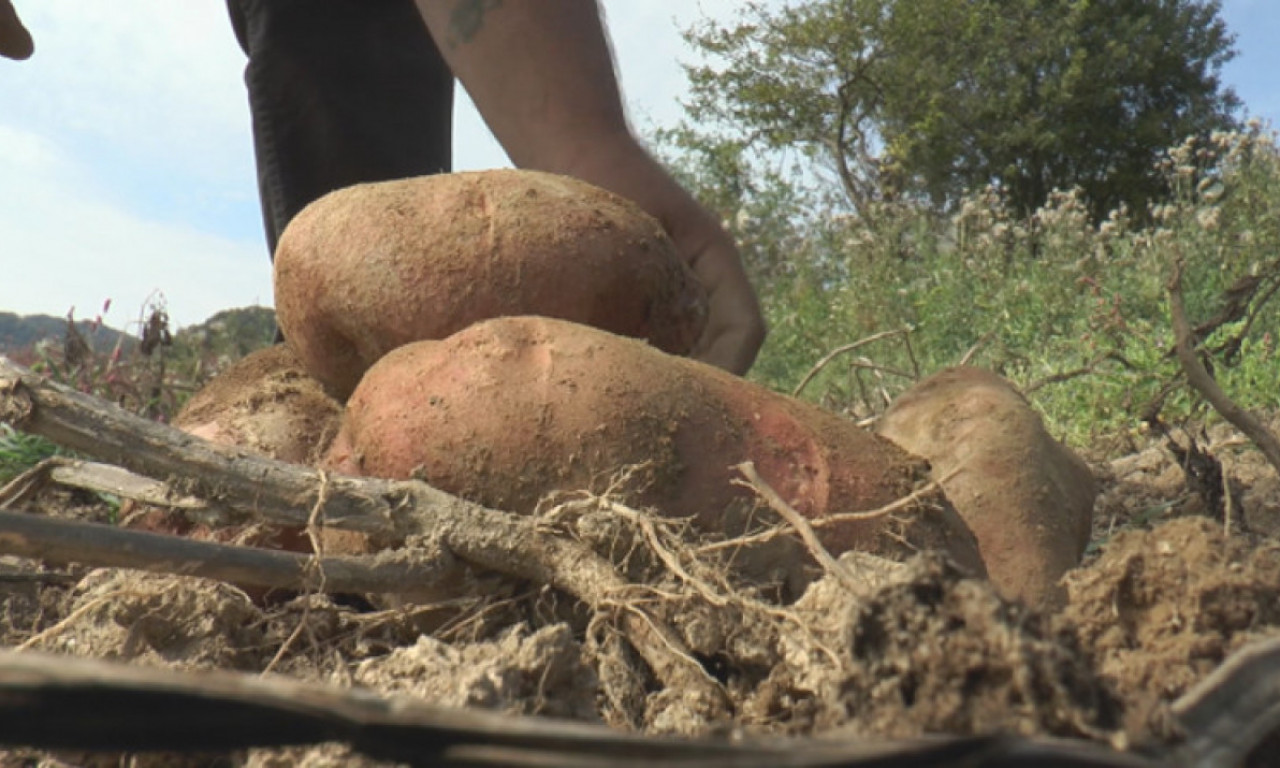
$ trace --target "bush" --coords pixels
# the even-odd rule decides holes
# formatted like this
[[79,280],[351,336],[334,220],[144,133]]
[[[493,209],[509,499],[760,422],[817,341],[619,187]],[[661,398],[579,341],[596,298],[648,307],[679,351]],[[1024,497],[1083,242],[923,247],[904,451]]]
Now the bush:
[[[1275,335],[1280,319],[1280,157],[1273,136],[1255,122],[1245,131],[1191,139],[1170,150],[1159,164],[1170,194],[1138,223],[1122,208],[1094,226],[1087,203],[1078,192],[1059,192],[1030,217],[1016,218],[995,188],[969,195],[954,215],[942,216],[910,203],[881,201],[865,217],[826,215],[793,222],[786,235],[792,268],[758,278],[772,332],[752,376],[777,389],[791,390],[822,355],[858,339],[891,329],[910,329],[909,346],[897,335],[834,360],[806,386],[805,396],[857,416],[881,408],[886,398],[905,388],[917,368],[926,373],[968,359],[1001,372],[1029,391],[1053,428],[1076,443],[1139,429],[1144,415],[1178,419],[1198,414],[1202,406],[1181,384],[1168,317],[1166,283],[1176,261],[1184,262],[1184,295],[1198,339],[1221,385],[1244,407],[1280,409],[1280,390],[1275,385]],[[741,215],[728,220],[733,229],[743,230]],[[771,247],[748,238],[748,248]]]

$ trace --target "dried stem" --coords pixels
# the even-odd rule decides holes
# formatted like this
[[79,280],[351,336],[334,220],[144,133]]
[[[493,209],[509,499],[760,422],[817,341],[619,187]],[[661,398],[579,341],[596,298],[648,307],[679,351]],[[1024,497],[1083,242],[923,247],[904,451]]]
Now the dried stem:
[[[401,541],[412,535],[435,536],[454,555],[480,567],[560,589],[599,611],[633,591],[611,564],[580,543],[541,531],[535,521],[469,502],[419,482],[323,475],[316,470],[269,459],[237,448],[218,445],[128,413],[112,405],[41,378],[0,355],[0,420],[85,454],[167,482],[182,493],[210,499],[245,519],[261,519],[283,525],[306,527],[316,503],[321,502],[325,524]],[[637,617],[638,608],[623,613],[621,619],[625,634],[665,687],[697,690],[710,718],[719,717],[729,707],[724,692],[686,652],[672,653],[683,644],[662,623]]]
[[858,349],[876,341],[895,336],[909,336],[911,328],[901,328],[878,333],[853,343],[839,347],[831,351],[818,361],[802,379],[792,392],[792,396],[798,396],[812,380],[820,372],[833,360],[839,356]]
[[[291,589],[320,589],[310,555],[200,541],[85,522],[47,518],[38,515],[0,512],[0,550],[8,554],[60,563],[76,562],[97,567],[123,567],[148,571],[218,579],[232,583]],[[318,559],[327,591],[385,593],[402,592],[406,583],[425,586],[436,582],[453,571],[452,556],[442,549],[432,552],[419,549],[364,557],[328,557]]]
[[1280,440],[1261,421],[1232,401],[1212,377],[1198,358],[1192,333],[1186,314],[1181,286],[1184,265],[1179,259],[1166,286],[1168,292],[1172,325],[1175,337],[1175,350],[1189,384],[1226,420],[1235,426],[1256,445],[1276,471],[1280,473]]

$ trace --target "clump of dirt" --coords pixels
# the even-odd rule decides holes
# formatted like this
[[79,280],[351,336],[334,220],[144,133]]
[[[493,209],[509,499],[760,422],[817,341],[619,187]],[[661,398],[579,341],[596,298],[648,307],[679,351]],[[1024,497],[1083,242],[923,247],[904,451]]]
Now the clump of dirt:
[[312,747],[298,747],[274,749],[260,749],[250,750],[246,759],[243,763],[244,768],[397,768],[401,765],[370,759],[356,752],[344,744],[329,743]]
[[1094,564],[1069,574],[1066,582],[1071,601],[1063,616],[1076,627],[1081,644],[1092,652],[1098,671],[1113,683],[1117,693],[1128,703],[1124,726],[1132,737],[1165,740],[1178,736],[1168,714],[1168,705],[1221,663],[1231,653],[1254,640],[1280,632],[1280,543],[1224,534],[1222,525],[1201,516],[1174,519],[1150,531],[1130,530],[1117,534]]
[[141,663],[188,668],[260,669],[262,650],[267,644],[262,628],[262,613],[242,591],[222,583],[189,577],[147,574],[111,569],[93,570],[62,597],[61,621],[29,639],[26,646],[36,650],[57,651],[83,656],[119,658]]
[[[1046,617],[1000,598],[988,582],[968,578],[940,557],[923,556],[879,579],[884,582],[856,598],[829,578],[815,584],[795,607],[800,623],[782,645],[787,652],[743,705],[744,717],[753,726],[763,725],[792,734],[826,733],[874,738],[909,738],[931,733],[970,734],[998,732],[1105,738],[1118,722],[1119,705],[1092,671],[1091,661],[1069,632]],[[839,660],[839,674],[833,676],[830,657],[795,653],[795,639],[809,630],[818,637],[817,647]]]
[[492,641],[451,645],[423,634],[415,643],[357,664],[353,681],[387,693],[404,693],[442,707],[475,707],[502,711],[514,715],[540,715],[589,721],[599,720],[596,703],[597,681],[594,671],[584,660],[582,649],[567,624],[554,624],[531,632],[524,624],[510,628]]

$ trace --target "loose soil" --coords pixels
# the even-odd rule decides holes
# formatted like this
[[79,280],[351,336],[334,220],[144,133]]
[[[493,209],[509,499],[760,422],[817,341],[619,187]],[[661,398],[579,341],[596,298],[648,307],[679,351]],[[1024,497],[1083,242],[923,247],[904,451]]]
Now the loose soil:
[[[1130,748],[1178,740],[1169,705],[1244,643],[1280,633],[1280,484],[1259,456],[1226,428],[1207,436],[1234,490],[1230,519],[1214,518],[1188,489],[1174,455],[1154,442],[1139,453],[1091,466],[1102,487],[1086,563],[1066,576],[1067,603],[1061,611],[1039,613],[1002,599],[985,583],[930,555],[896,563],[853,552],[841,556],[847,575],[815,578],[799,600],[785,605],[720,568],[714,560],[691,577],[728,595],[729,612],[706,610],[640,541],[644,538],[607,519],[599,497],[584,497],[576,514],[562,503],[555,522],[618,561],[630,576],[648,579],[655,596],[676,596],[656,610],[724,685],[734,706],[732,726],[748,733],[836,738],[902,738],[931,733],[969,734],[997,731],[1099,740]],[[497,578],[477,577],[467,593],[440,604],[375,608],[360,598],[281,594],[256,601],[236,587],[200,579],[51,566],[2,558],[0,643],[20,647],[184,669],[270,671],[309,680],[421,697],[439,703],[605,723],[652,733],[688,732],[680,692],[662,691],[605,621],[584,615],[563,595]],[[305,750],[258,750],[228,757],[236,765],[375,765],[332,745]],[[119,758],[15,753],[0,756],[0,765],[118,765]],[[87,497],[50,492],[33,505],[101,517],[104,512]],[[213,765],[216,758],[163,756],[130,764]],[[690,539],[682,558],[701,543]]]

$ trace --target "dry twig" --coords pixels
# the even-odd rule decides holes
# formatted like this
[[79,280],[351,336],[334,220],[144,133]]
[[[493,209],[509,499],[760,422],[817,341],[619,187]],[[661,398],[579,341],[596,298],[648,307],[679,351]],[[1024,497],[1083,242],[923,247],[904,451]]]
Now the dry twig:
[[757,473],[753,463],[749,461],[734,466],[742,474],[743,479],[733,481],[750,489],[757,494],[781,517],[795,529],[800,538],[823,569],[837,579],[853,593],[857,593],[860,588],[850,571],[832,556],[818,538],[807,520],[771,488]]
[[[8,554],[61,563],[76,562],[97,567],[122,567],[162,573],[211,578],[233,583],[290,589],[320,589],[309,555],[221,544],[78,521],[53,519],[31,514],[0,512],[0,550]],[[445,550],[427,551],[418,549],[366,557],[329,557],[320,559],[328,591],[387,593],[402,591],[406,583],[426,585],[439,581],[454,570],[451,555]]]
[[1153,768],[1158,762],[1089,744],[999,736],[949,737],[915,741],[880,743],[841,739],[697,740],[643,738],[596,725],[541,718],[516,718],[476,709],[452,710],[362,691],[221,672],[196,674],[45,654],[0,652],[0,744],[78,750],[207,752],[341,740],[371,758],[418,766],[574,766],[605,765],[633,768],[680,765],[707,768],[782,766],[839,766],[877,768],[1050,765],[1074,768]]
[[1196,345],[1187,317],[1182,294],[1181,283],[1184,265],[1180,260],[1175,265],[1166,287],[1169,297],[1172,325],[1175,336],[1175,351],[1190,385],[1226,420],[1235,426],[1255,444],[1276,471],[1280,473],[1280,440],[1261,421],[1235,403],[1221,388],[1205,368],[1197,356]]
[[[792,396],[798,396],[811,381],[831,362],[839,356],[858,349],[876,341],[895,336],[909,336],[911,328],[901,328],[877,333],[856,342],[836,348],[828,353],[815,364],[806,374],[792,392]],[[911,375],[903,372],[886,369],[881,369],[910,379]],[[913,366],[915,364],[914,355],[912,355]],[[918,369],[915,377],[918,377]]]

